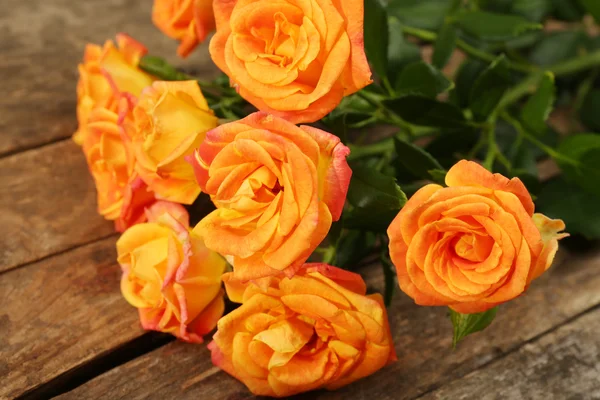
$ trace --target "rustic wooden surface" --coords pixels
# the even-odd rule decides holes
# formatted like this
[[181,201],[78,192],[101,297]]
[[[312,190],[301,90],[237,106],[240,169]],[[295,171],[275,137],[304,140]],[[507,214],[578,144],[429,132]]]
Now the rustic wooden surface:
[[0,180],[2,187],[0,194],[0,220],[2,224],[3,239],[0,243],[0,252],[2,256],[0,271],[4,271],[58,252],[114,234],[114,225],[96,213],[96,192],[80,148],[69,139],[0,159]]
[[[0,399],[21,398],[114,399],[168,398],[195,399],[252,399],[245,387],[213,366],[205,346],[174,342],[168,337],[141,332],[136,311],[121,298],[114,245],[116,237],[111,225],[96,214],[94,187],[79,148],[69,139],[76,127],[75,106],[76,65],[87,41],[101,43],[121,30],[144,42],[152,53],[163,55],[175,64],[208,76],[215,72],[204,47],[183,62],[175,57],[176,44],[157,31],[150,23],[150,1],[104,0],[3,0],[0,16],[0,70],[0,223],[2,227],[0,253]],[[399,361],[376,374],[336,392],[319,392],[297,396],[308,399],[472,399],[581,399],[600,398],[600,251],[562,251],[554,267],[533,285],[526,295],[502,307],[495,322],[487,331],[470,337],[455,350],[451,351],[451,327],[444,308],[417,307],[404,294],[397,292],[389,312]],[[382,291],[382,271],[374,265],[360,268],[372,291]]]
[[52,378],[142,334],[135,311],[122,299],[118,289],[120,268],[115,262],[115,238],[109,238],[4,274],[0,276],[0,302],[3,306],[0,315],[0,370],[3,376],[0,396],[14,397],[47,381]]
[[74,1],[70,0],[2,0],[0,19],[0,79],[2,86],[0,101],[0,155],[13,153],[69,137],[75,130],[77,125],[74,116],[76,100],[77,65],[81,58],[85,44],[89,42],[101,44],[108,39],[113,39],[118,32],[125,32],[145,44],[152,53],[164,56],[179,66],[191,66],[205,73],[212,73],[215,69],[204,54],[196,53],[184,62],[175,57],[176,44],[153,27],[150,21],[151,1],[105,0]]
[[547,399],[551,398],[572,399],[600,399],[600,344],[598,338],[600,331],[600,309],[596,306],[593,311],[589,312],[566,325],[523,346],[517,351],[501,359],[423,397],[422,400],[440,400],[449,399],[464,400],[474,398],[489,400],[501,398],[520,399]]
[[[368,398],[387,399],[414,399],[436,388],[460,378],[468,373],[519,350],[523,344],[547,333],[600,304],[600,292],[594,289],[600,287],[600,251],[582,257],[563,254],[551,272],[539,280],[524,297],[502,307],[491,328],[480,334],[470,337],[455,350],[451,349],[451,326],[443,308],[422,308],[414,306],[406,296],[397,294],[389,311],[394,339],[399,361],[379,373],[332,393],[322,392],[315,397],[326,399]],[[203,347],[174,342],[98,377],[62,397],[66,399],[97,398],[103,394],[111,398],[141,399],[155,396],[159,398],[178,392],[178,398],[193,399],[206,394],[215,394],[207,398],[239,399],[248,397],[243,385],[212,366],[208,360],[209,352]],[[383,277],[379,268],[367,267],[361,271],[371,290],[382,291]],[[168,375],[167,371],[177,370],[178,374]],[[314,393],[305,398],[315,398]]]

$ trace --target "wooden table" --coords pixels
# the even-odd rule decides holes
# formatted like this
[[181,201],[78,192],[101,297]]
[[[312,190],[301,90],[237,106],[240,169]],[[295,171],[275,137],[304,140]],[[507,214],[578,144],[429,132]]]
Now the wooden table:
[[[215,72],[204,48],[184,62],[175,57],[176,45],[155,29],[150,22],[150,3],[119,0],[3,0],[0,15],[0,222],[2,232],[0,250],[0,398],[116,398],[239,399],[252,397],[244,386],[212,365],[206,347],[175,342],[169,336],[141,331],[136,311],[121,298],[119,287],[120,270],[115,261],[115,242],[117,238],[112,226],[96,213],[94,185],[88,173],[80,148],[69,139],[76,127],[75,104],[76,67],[86,42],[101,43],[121,30],[144,42],[152,53],[168,56],[169,60],[207,76]],[[397,293],[389,312],[399,361],[376,374],[333,393],[319,392],[302,396],[335,399],[408,399],[533,398],[581,399],[600,398],[600,250],[573,255],[563,249],[554,267],[522,297],[502,307],[491,328],[464,341],[455,352],[451,348],[451,327],[444,308],[416,307],[407,296]],[[371,290],[382,291],[382,274],[377,265],[360,268]]]

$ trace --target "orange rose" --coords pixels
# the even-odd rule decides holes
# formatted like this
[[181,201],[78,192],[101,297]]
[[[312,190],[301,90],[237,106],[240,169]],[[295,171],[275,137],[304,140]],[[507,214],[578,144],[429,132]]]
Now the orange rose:
[[77,87],[78,102],[77,107],[77,112],[79,127],[73,138],[80,145],[84,140],[83,136],[90,112],[95,107],[100,107],[115,111],[119,102],[120,94],[127,92],[137,97],[144,88],[152,83],[153,78],[139,69],[137,66],[141,57],[146,53],[145,47],[128,36],[120,33],[117,37],[118,48],[115,47],[112,41],[107,41],[103,47],[92,44],[86,46],[83,63],[78,66],[80,78]]
[[114,220],[118,231],[122,231],[133,224],[145,221],[143,209],[154,201],[154,196],[141,181],[134,170],[135,161],[131,151],[125,127],[131,122],[131,100],[124,96],[119,101],[119,114],[106,108],[98,107],[90,112],[82,146],[88,166],[96,184],[97,194],[98,212],[108,220]]
[[215,22],[213,12],[212,0],[155,0],[152,13],[152,18],[155,25],[166,35],[181,42],[177,52],[182,57],[186,57],[197,45],[205,40],[209,33],[215,29]]
[[158,202],[146,210],[149,222],[133,226],[126,231],[117,242],[118,261],[122,268],[121,290],[126,300],[133,306],[138,308],[142,325],[146,329],[170,333],[185,341],[201,343],[204,335],[213,329],[224,310],[224,303],[221,287],[221,277],[225,269],[225,260],[205,247],[201,239],[190,232],[188,212],[181,205],[165,202]]
[[137,161],[136,170],[144,181],[155,194],[157,198],[184,204],[192,204],[200,192],[200,188],[194,176],[193,168],[185,161],[184,157],[191,154],[202,142],[207,131],[217,126],[218,120],[204,98],[196,81],[166,82],[158,81],[143,91],[133,112],[135,120],[135,128],[132,133],[132,146]]
[[295,123],[317,121],[334,109],[344,97],[359,90],[372,82],[370,69],[364,52],[363,31],[363,0],[308,0],[299,2],[290,0],[213,0],[217,31],[210,44],[211,57],[220,69],[229,76],[232,85],[238,89],[240,95],[259,109],[284,118]]
[[298,127],[284,120],[259,111],[239,121],[223,125],[209,132],[205,140],[190,159],[203,192],[210,194],[217,209],[202,220],[193,230],[205,239],[207,247],[222,254],[234,257],[236,279],[247,280],[284,272],[289,277],[302,265],[327,234],[333,221],[339,220],[344,204],[351,173],[346,161],[349,150],[336,136],[308,126]]
[[410,199],[388,229],[390,255],[396,267],[400,288],[420,305],[446,305],[461,313],[475,313],[484,311],[518,296],[525,291],[533,279],[538,277],[550,267],[558,247],[558,239],[568,235],[557,233],[565,228],[562,220],[551,220],[540,214],[534,214],[534,204],[526,188],[518,178],[508,179],[500,174],[492,174],[476,163],[462,160],[450,169],[446,177],[447,188],[432,184],[423,187]]
[[307,264],[292,278],[278,277],[264,278],[266,282],[263,289],[251,283],[242,292],[238,283],[231,284],[229,273],[224,276],[228,292],[234,299],[243,300],[243,305],[218,321],[218,329],[210,345],[213,363],[244,383],[254,395],[283,397],[320,388],[333,390],[372,374],[396,359],[385,307],[379,294],[366,296],[365,284],[360,275],[323,264]]

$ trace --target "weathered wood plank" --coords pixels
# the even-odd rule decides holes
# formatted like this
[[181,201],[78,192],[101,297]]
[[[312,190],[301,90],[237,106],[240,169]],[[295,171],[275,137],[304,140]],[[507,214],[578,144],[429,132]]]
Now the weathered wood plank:
[[0,398],[13,398],[97,356],[137,337],[142,333],[136,310],[127,304],[121,296],[119,289],[120,269],[116,262],[115,238],[109,238],[42,261],[27,267],[7,272],[0,276],[0,379]]
[[41,1],[3,0],[0,15],[0,73],[2,80],[2,93],[0,100],[0,155],[9,154],[70,136],[76,130],[76,99],[77,65],[81,60],[85,44],[89,42],[101,44],[119,32],[126,32],[146,45],[152,53],[166,57],[177,65],[191,67],[206,74],[216,70],[207,54],[205,45],[202,51],[192,54],[187,61],[178,60],[175,51],[177,43],[166,37],[151,24],[151,1],[98,0],[79,1],[65,0],[47,0]]
[[421,400],[464,399],[529,399],[533,400],[560,399],[600,399],[600,309],[596,309],[553,332],[525,345],[517,351],[503,359],[468,375],[420,398]]
[[[502,307],[494,324],[483,333],[471,336],[453,352],[451,348],[451,327],[444,308],[417,307],[404,294],[397,294],[390,310],[391,323],[399,361],[376,374],[333,393],[323,392],[308,394],[304,398],[345,399],[351,398],[396,399],[412,399],[442,384],[462,376],[517,347],[521,343],[549,330],[590,307],[600,303],[600,293],[597,289],[600,284],[600,250],[590,255],[569,258],[563,264],[559,263],[532,286],[526,295]],[[62,396],[62,400],[101,397],[135,399],[175,397],[181,399],[209,398],[214,399],[238,399],[251,397],[242,384],[211,366],[208,352],[204,346],[171,343],[162,348],[123,365]],[[380,270],[372,267],[361,270],[371,288],[380,291],[383,284]]]
[[93,180],[90,175],[81,148],[69,140],[0,159],[0,181],[2,185],[0,192],[0,219],[2,227],[2,239],[0,243],[0,272],[41,258],[109,235],[114,232],[113,224],[103,219],[96,211],[96,194]]

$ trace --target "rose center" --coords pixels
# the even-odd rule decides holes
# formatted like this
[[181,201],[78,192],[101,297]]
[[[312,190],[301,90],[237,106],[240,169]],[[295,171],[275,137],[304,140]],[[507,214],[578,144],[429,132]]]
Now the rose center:
[[327,338],[322,337],[314,330],[311,337],[309,340],[302,348],[298,353],[298,354],[302,356],[311,355],[322,349],[323,347],[327,345]]
[[482,262],[488,257],[493,247],[494,241],[491,237],[472,234],[464,234],[455,239],[453,244],[455,252],[458,256],[469,261],[476,262]]
[[264,52],[258,55],[258,57],[267,60],[284,67],[291,63],[294,57],[298,40],[299,30],[298,26],[288,21],[287,17],[281,12],[275,12],[273,19],[273,26],[269,27],[255,28],[251,28],[251,33],[254,38],[264,43]]
[[279,192],[283,191],[283,187],[273,172],[264,166],[261,167],[250,174],[246,181],[247,183],[242,185],[236,194],[245,195],[258,201],[267,203],[271,201]]
[[150,307],[156,307],[160,305],[162,299],[160,287],[160,283],[155,280],[146,280],[139,277],[133,274],[129,274],[127,278],[132,284],[134,288],[134,292]]
[[277,181],[274,186],[269,190],[274,194],[272,195],[277,195],[278,193],[283,191],[284,189],[279,182],[280,181]]

